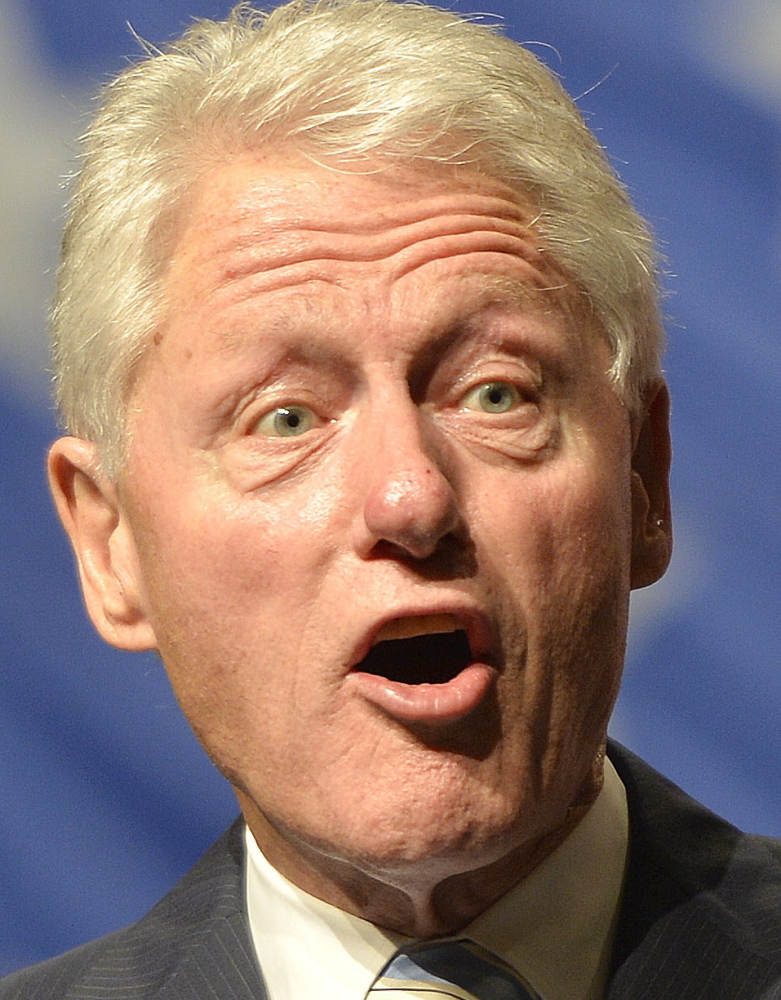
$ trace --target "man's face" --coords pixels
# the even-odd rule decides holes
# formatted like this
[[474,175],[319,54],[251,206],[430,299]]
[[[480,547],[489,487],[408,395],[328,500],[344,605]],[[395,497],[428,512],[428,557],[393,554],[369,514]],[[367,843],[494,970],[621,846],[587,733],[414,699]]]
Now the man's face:
[[456,872],[488,863],[566,825],[569,807],[598,788],[598,759],[623,660],[632,532],[631,424],[608,379],[609,353],[602,339],[579,320],[576,301],[537,251],[531,211],[509,188],[468,173],[391,171],[362,175],[332,171],[292,159],[246,156],[213,169],[197,190],[180,231],[166,285],[166,320],[144,359],[129,404],[130,454],[120,482],[119,504],[141,609],[185,712],[218,766],[238,789],[256,834],[273,855],[275,837],[290,848],[280,865],[294,876],[300,859],[337,858],[368,872]]

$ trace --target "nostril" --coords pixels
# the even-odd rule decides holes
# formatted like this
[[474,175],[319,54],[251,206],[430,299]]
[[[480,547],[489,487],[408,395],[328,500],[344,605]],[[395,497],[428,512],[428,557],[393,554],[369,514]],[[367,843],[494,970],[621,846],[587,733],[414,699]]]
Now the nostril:
[[427,558],[435,551],[443,537],[456,532],[461,520],[455,493],[448,479],[430,463],[416,472],[406,471],[384,481],[378,476],[365,504],[364,511],[365,525],[374,544],[384,542],[404,550],[407,554],[417,559]]

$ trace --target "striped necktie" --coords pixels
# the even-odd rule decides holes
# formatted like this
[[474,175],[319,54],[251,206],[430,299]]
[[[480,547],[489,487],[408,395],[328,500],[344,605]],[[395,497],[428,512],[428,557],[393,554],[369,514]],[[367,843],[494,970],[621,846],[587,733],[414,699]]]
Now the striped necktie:
[[366,1000],[401,1000],[405,998],[419,998],[423,1000],[434,1000],[438,997],[448,997],[457,1000],[540,1000],[539,994],[508,965],[496,956],[468,939],[461,939],[415,944],[399,949],[383,969],[367,994]]

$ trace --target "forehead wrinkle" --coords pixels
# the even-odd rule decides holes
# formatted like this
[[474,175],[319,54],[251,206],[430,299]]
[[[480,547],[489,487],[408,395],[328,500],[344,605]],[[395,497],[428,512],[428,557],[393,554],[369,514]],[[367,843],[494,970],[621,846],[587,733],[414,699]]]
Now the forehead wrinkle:
[[[388,259],[447,237],[460,238],[474,234],[474,240],[492,238],[512,252],[511,241],[519,241],[529,259],[539,257],[534,231],[529,224],[530,217],[520,206],[502,199],[473,196],[474,209],[445,212],[442,203],[453,200],[442,196],[402,207],[416,211],[400,211],[388,219],[388,213],[370,212],[347,221],[342,217],[324,221],[305,218],[268,218],[262,228],[257,225],[257,213],[243,215],[212,229],[211,246],[195,261],[214,271],[214,286],[229,284],[249,276],[282,271],[291,266],[335,262],[373,262]],[[252,226],[245,229],[244,221],[252,221]]]
[[379,234],[386,230],[401,229],[437,218],[479,217],[500,220],[530,227],[537,216],[508,189],[506,196],[478,193],[456,186],[441,194],[418,197],[407,201],[405,185],[400,186],[400,197],[394,200],[388,209],[386,200],[382,209],[366,205],[366,198],[359,194],[355,196],[356,208],[346,221],[342,206],[329,216],[328,186],[318,186],[314,213],[296,204],[295,194],[287,189],[277,193],[276,198],[256,204],[252,191],[230,210],[230,203],[221,197],[214,213],[204,212],[206,219],[219,218],[219,228],[240,228],[245,221],[252,223],[249,237],[254,240],[259,231],[255,223],[260,215],[264,220],[263,230],[275,235],[291,228],[329,234],[347,232],[359,236]]
[[423,237],[416,233],[404,234],[408,237],[389,245],[358,249],[329,245],[326,252],[314,253],[311,243],[299,238],[297,248],[286,257],[280,253],[270,267],[265,253],[256,246],[248,246],[244,261],[237,265],[234,249],[225,250],[225,256],[231,256],[231,262],[216,275],[213,286],[203,288],[204,299],[229,293],[233,302],[239,303],[265,291],[281,290],[291,286],[320,282],[343,288],[350,274],[336,269],[341,264],[361,264],[386,263],[392,265],[384,280],[393,282],[428,264],[488,253],[504,255],[518,263],[523,269],[523,275],[513,281],[518,285],[550,292],[560,288],[535,243],[526,233],[500,232],[488,228],[476,230],[471,224],[458,231],[451,224],[434,234]]

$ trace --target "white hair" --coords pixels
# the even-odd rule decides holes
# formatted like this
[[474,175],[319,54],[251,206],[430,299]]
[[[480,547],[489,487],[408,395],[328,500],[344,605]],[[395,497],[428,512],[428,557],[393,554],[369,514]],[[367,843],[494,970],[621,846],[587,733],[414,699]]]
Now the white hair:
[[106,470],[115,475],[122,461],[125,411],[135,368],[162,317],[163,284],[179,205],[203,171],[232,151],[292,146],[314,159],[349,166],[426,162],[467,164],[514,187],[535,205],[542,248],[580,291],[611,346],[616,389],[630,408],[636,408],[646,386],[658,376],[664,337],[658,312],[657,263],[653,240],[579,112],[551,72],[533,54],[493,29],[425,4],[376,0],[295,0],[266,14],[242,2],[225,21],[198,20],[165,51],[151,50],[105,87],[98,112],[83,139],[83,164],[72,193],[52,318],[57,401],[66,430],[98,443]]

